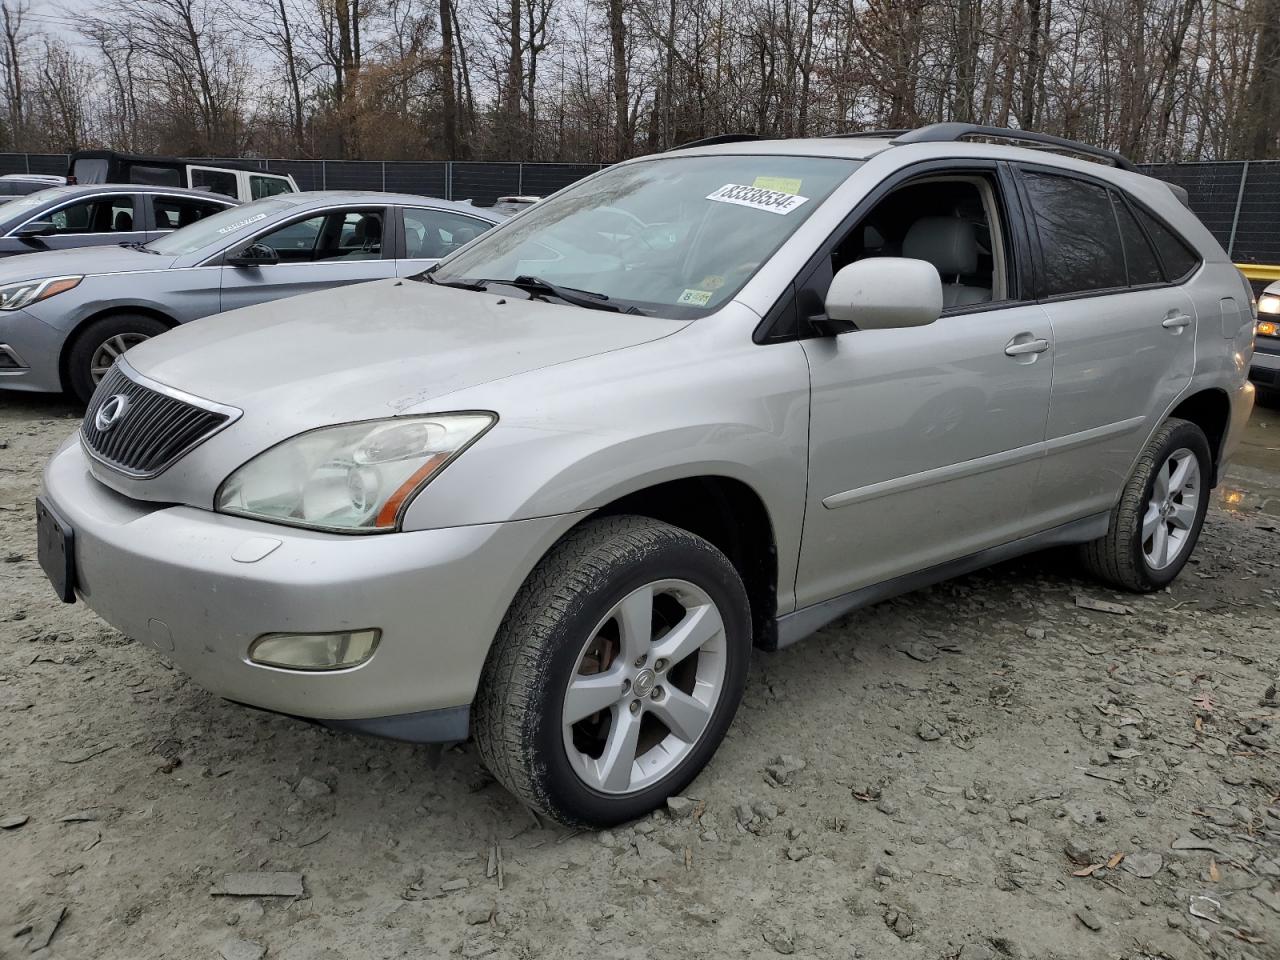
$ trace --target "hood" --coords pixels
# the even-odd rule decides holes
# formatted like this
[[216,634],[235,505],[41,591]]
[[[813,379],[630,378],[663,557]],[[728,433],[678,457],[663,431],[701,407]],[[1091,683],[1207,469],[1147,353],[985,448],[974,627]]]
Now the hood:
[[0,259],[0,284],[58,276],[77,275],[95,275],[137,271],[150,271],[167,268],[174,262],[174,258],[113,245],[33,252]]
[[356,420],[418,412],[440,412],[449,406],[435,402],[453,392],[543,367],[651,341],[681,329],[686,323],[447,288],[411,280],[386,280],[337,288],[238,310],[188,323],[130,350],[128,360],[137,371],[165,385],[244,410],[246,423],[258,422],[270,433]]

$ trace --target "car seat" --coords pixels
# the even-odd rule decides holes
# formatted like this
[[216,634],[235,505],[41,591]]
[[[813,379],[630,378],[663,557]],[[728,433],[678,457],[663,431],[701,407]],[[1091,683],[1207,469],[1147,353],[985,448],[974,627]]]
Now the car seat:
[[977,270],[978,250],[975,227],[972,223],[955,217],[927,216],[914,221],[902,243],[902,256],[926,261],[934,265],[941,277],[944,307],[962,306],[987,302],[992,299],[992,288],[969,285],[960,282],[962,276],[974,274]]

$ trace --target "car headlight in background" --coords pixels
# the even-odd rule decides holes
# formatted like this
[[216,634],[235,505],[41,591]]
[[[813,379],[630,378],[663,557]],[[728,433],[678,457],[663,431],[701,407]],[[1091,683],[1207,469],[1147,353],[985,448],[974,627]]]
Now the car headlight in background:
[[25,281],[0,286],[0,310],[5,311],[17,310],[76,287],[82,280],[83,276],[66,276]]
[[1258,299],[1257,310],[1259,314],[1280,315],[1280,295],[1264,294]]
[[387,532],[397,530],[403,510],[422,487],[497,420],[491,413],[457,413],[434,416],[403,417],[319,428],[280,443],[239,468],[224,481],[215,498],[215,508],[220,512],[324,530],[359,533]]

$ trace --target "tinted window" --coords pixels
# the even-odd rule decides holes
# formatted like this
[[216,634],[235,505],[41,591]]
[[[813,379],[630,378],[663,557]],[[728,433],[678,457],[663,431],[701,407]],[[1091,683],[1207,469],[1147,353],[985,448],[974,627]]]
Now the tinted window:
[[208,190],[211,192],[233,197],[239,197],[237,174],[231,171],[195,168],[189,170],[190,184],[191,188]]
[[165,255],[176,256],[187,255],[219,243],[218,250],[231,243],[237,235],[248,234],[266,225],[261,222],[291,208],[294,204],[277,199],[266,199],[237,207],[228,207],[194,224],[157,239],[147,244],[149,250]]
[[1138,215],[1155,245],[1170,280],[1180,280],[1192,271],[1199,261],[1199,257],[1187,245],[1162,223],[1139,207]]
[[50,184],[37,181],[7,180],[0,180],[0,195],[11,196],[25,196],[43,189],[47,188]]
[[406,257],[412,259],[441,258],[489,229],[491,224],[474,218],[446,211],[414,208],[404,210]]
[[1124,252],[1117,224],[1106,188],[1069,177],[1023,171],[1023,176],[1039,236],[1043,258],[1042,296],[1056,296],[1127,286]]
[[177,169],[169,167],[161,167],[142,164],[129,164],[127,182],[149,185],[178,187],[182,186],[180,173]]
[[1136,286],[1162,282],[1164,278],[1157,257],[1146,236],[1126,204],[1113,194],[1114,205],[1124,245],[1129,284]]
[[293,192],[288,181],[282,178],[257,175],[249,175],[251,197],[255,200],[283,193]]
[[44,219],[51,221],[56,234],[127,232],[134,230],[133,204],[132,197],[125,195],[97,197],[71,204],[56,211]]
[[170,230],[188,226],[210,215],[226,209],[225,204],[189,198],[163,197],[154,197],[153,205],[157,230]]

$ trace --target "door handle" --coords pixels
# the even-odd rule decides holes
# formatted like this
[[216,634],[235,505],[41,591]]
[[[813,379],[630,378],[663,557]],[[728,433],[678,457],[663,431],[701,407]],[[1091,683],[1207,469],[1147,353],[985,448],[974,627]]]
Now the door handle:
[[1162,321],[1162,327],[1169,329],[1180,329],[1189,325],[1193,322],[1193,318],[1185,314],[1172,314]]
[[1007,344],[1004,351],[1007,356],[1014,357],[1042,353],[1049,349],[1048,339],[1035,339],[1020,341],[1016,338]]

